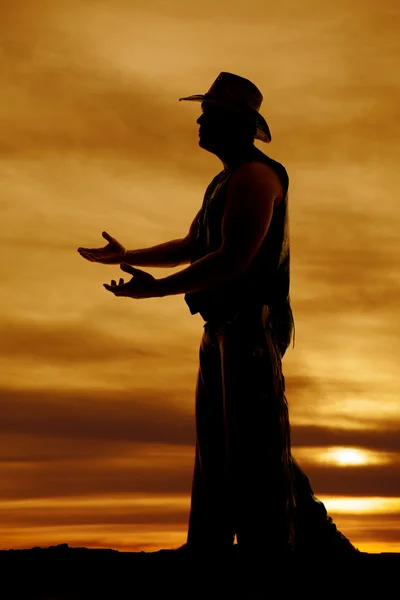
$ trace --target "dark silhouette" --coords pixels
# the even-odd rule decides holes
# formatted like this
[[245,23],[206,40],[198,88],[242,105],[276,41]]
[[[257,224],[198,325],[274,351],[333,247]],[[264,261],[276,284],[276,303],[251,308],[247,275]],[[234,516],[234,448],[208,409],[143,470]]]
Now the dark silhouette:
[[[206,190],[202,206],[185,238],[142,250],[128,251],[107,233],[102,232],[109,245],[99,249],[78,248],[79,253],[88,260],[110,264],[121,264],[121,269],[133,275],[129,282],[112,280],[105,288],[115,294],[138,298],[185,293],[185,300],[192,314],[200,313],[205,322],[200,351],[196,399],[196,452],[187,543],[176,552],[198,558],[212,552],[219,557],[232,555],[235,535],[241,561],[259,571],[293,554],[308,555],[352,556],[359,552],[336,527],[321,501],[316,498],[307,477],[291,454],[290,427],[281,361],[293,337],[294,322],[290,301],[290,251],[288,217],[288,175],[284,166],[256,148],[253,140],[272,141],[269,127],[259,111],[262,100],[261,91],[248,80],[233,74],[222,72],[207,93],[179,99],[201,102],[202,114],[198,119],[200,147],[216,155],[225,167],[213,179]],[[154,266],[174,266],[188,262],[192,265],[180,272],[160,280],[129,265]]]
[[[56,546],[18,550],[0,550],[1,584],[2,597],[7,599],[52,600],[96,600],[104,598],[116,599],[128,597],[146,600],[164,598],[173,598],[177,600],[217,600],[221,599],[242,600],[263,597],[249,594],[249,579],[240,567],[242,563],[233,556],[231,562],[208,563],[204,555],[194,562],[179,552],[121,552],[109,549],[70,548],[66,543]],[[307,598],[339,599],[347,600],[392,598],[398,587],[398,572],[400,565],[400,555],[393,553],[371,554],[361,553],[356,560],[328,560],[322,555],[309,560],[303,560],[293,555],[284,562],[278,572],[285,583],[285,594],[268,595],[267,599],[278,598],[298,599]],[[267,574],[270,565],[266,563]]]

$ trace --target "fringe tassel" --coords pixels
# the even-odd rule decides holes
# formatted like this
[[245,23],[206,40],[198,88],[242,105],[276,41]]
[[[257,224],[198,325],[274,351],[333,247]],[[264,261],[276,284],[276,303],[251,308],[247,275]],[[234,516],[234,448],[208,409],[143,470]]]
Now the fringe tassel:
[[291,450],[291,429],[289,417],[289,412],[287,399],[285,393],[285,383],[282,368],[281,356],[275,340],[271,321],[267,320],[265,331],[265,336],[271,362],[274,397],[276,401],[276,407],[279,429],[278,439],[280,444],[281,460],[285,506],[285,514],[288,534],[287,545],[287,550],[292,553],[296,548],[296,512],[295,475],[293,469]]

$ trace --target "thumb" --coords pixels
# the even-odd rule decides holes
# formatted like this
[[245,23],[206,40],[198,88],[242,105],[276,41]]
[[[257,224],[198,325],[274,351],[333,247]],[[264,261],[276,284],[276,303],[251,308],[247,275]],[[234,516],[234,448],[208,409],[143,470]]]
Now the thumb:
[[114,238],[105,231],[104,232],[103,230],[102,235],[107,241],[111,242],[115,241]]
[[126,263],[121,263],[120,265],[120,269],[125,272],[129,273],[133,275],[137,274],[140,270]]

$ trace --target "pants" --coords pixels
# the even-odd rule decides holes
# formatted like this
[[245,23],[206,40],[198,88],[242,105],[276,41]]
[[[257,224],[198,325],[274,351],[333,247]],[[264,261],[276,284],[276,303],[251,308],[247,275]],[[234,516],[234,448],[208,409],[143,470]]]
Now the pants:
[[[301,524],[304,530],[328,523],[325,507],[313,494],[309,480],[290,454],[290,428],[284,381],[281,366],[281,354],[268,310],[265,305],[243,311],[231,321],[206,321],[199,353],[199,367],[196,391],[196,448],[187,543],[191,548],[220,551],[230,550],[236,533],[238,546],[249,554],[275,556],[296,550],[301,537]],[[329,523],[336,529],[329,518]]]

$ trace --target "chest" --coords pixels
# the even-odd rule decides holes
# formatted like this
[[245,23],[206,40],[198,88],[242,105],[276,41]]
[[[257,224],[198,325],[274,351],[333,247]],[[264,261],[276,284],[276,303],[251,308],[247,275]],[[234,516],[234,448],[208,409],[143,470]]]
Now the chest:
[[222,229],[222,221],[226,203],[228,183],[230,177],[230,173],[220,175],[207,189],[204,198],[202,214],[199,223],[199,227],[198,236],[202,238],[209,249],[211,246],[217,248],[222,239],[221,227]]

